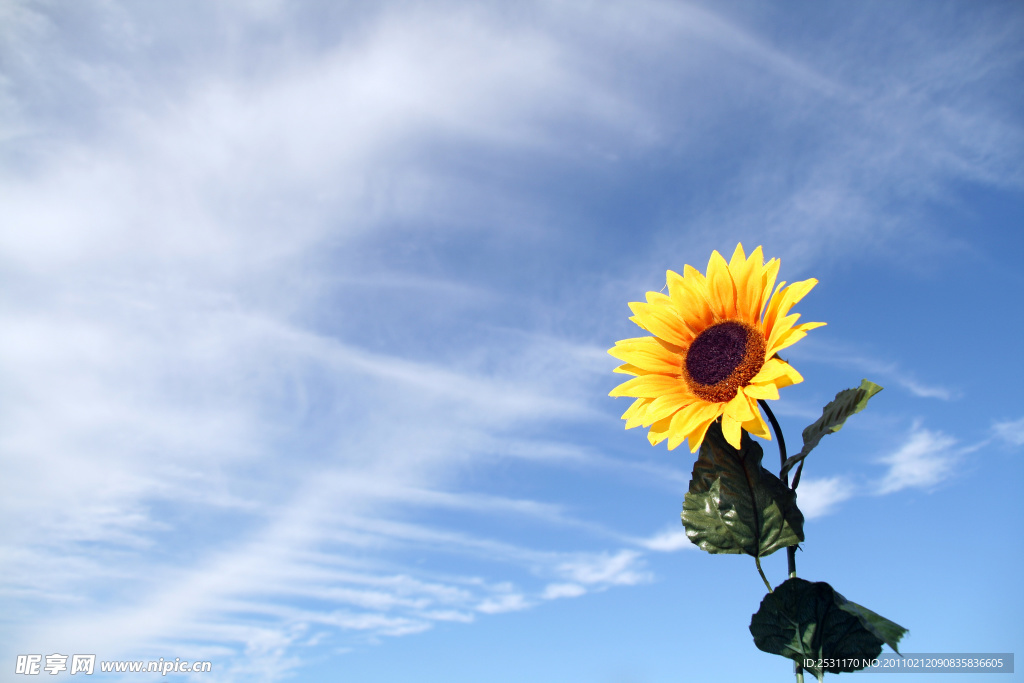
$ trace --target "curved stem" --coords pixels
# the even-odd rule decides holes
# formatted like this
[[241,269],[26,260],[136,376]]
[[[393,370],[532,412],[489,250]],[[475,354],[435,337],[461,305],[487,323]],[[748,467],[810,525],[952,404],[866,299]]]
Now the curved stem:
[[[757,403],[764,409],[773,428],[779,446],[781,466],[784,466],[787,458],[784,438],[779,423],[765,400],[759,399]],[[795,558],[796,546],[787,546],[787,553],[788,573],[790,578],[796,578],[796,563]],[[803,683],[803,669],[799,663],[794,663],[794,671],[797,683]],[[782,475],[782,481],[788,487],[788,475]],[[795,478],[794,483],[800,480]],[[760,569],[759,562],[757,567]]]
[[[781,429],[777,420],[766,401],[762,399],[758,399],[758,405],[765,411],[772,426],[779,446],[781,465],[784,465],[787,458],[785,442]],[[783,477],[784,482],[788,487],[788,474]]]
[[757,569],[769,592],[770,593],[774,592],[763,571],[759,558],[755,556],[755,561]]
[[803,466],[805,461],[801,460],[798,465],[794,476],[792,484],[790,488],[795,491],[799,483],[802,472]]

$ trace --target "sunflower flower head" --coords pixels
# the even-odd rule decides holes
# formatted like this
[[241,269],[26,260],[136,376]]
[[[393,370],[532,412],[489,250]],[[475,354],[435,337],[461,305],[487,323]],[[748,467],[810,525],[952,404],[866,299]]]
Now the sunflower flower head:
[[717,251],[713,252],[705,275],[687,264],[682,275],[667,271],[667,293],[647,292],[647,301],[630,303],[633,322],[653,335],[619,341],[608,353],[625,363],[615,371],[634,376],[610,392],[612,397],[627,396],[636,399],[623,415],[627,429],[639,426],[649,428],[648,439],[654,446],[667,439],[670,451],[688,439],[691,452],[697,451],[710,425],[721,417],[723,434],[729,443],[739,449],[743,430],[766,439],[772,438],[757,403],[758,399],[779,399],[778,389],[803,381],[802,376],[777,354],[825,323],[810,322],[796,325],[799,315],[788,313],[818,282],[814,278],[790,284],[776,281],[780,263],[776,258],[765,264],[760,246],[747,258],[740,243],[728,263]]

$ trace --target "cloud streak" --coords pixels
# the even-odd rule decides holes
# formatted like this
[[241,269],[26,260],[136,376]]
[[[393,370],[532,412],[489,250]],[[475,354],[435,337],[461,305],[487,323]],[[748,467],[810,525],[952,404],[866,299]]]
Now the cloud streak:
[[998,438],[1013,446],[1019,446],[1024,445],[1024,418],[1020,418],[1015,420],[1009,420],[997,422],[993,425],[993,430]]
[[808,339],[801,347],[793,348],[793,358],[841,367],[851,367],[870,375],[880,382],[887,383],[893,382],[917,398],[933,398],[947,401],[957,399],[960,394],[955,389],[921,381],[910,373],[901,368],[899,363],[874,358],[851,350],[840,344],[823,342],[819,339]]
[[945,434],[921,428],[916,424],[906,443],[898,450],[879,461],[888,467],[888,471],[877,484],[877,494],[882,495],[894,493],[907,488],[931,488],[951,475],[956,458],[952,450],[957,440]]

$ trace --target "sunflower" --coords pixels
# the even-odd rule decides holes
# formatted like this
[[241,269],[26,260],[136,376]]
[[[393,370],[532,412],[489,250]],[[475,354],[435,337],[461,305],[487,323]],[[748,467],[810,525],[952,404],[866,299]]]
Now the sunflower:
[[608,353],[625,363],[615,371],[635,376],[610,392],[610,396],[628,396],[636,399],[623,416],[627,429],[638,426],[649,427],[648,439],[654,446],[668,438],[668,448],[672,450],[688,439],[691,452],[698,449],[710,425],[721,417],[723,434],[729,443],[739,449],[742,430],[769,440],[771,436],[757,403],[758,399],[779,399],[778,389],[803,381],[802,376],[776,354],[804,337],[807,331],[825,324],[812,322],[795,325],[800,316],[789,312],[817,283],[817,279],[775,284],[780,264],[777,258],[764,264],[761,246],[748,257],[739,243],[729,263],[715,250],[708,263],[707,276],[687,264],[682,275],[667,271],[667,294],[648,291],[647,302],[629,303],[635,324],[654,335],[619,341]]

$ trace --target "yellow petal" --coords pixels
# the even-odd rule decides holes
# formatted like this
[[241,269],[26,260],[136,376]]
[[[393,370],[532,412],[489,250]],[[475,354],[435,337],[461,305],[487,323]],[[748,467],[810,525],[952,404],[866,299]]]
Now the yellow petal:
[[685,325],[674,307],[636,302],[628,304],[634,313],[635,321],[643,328],[663,339],[678,346],[686,346],[689,342],[691,336],[686,329]]
[[678,447],[682,443],[686,440],[686,434],[670,429],[668,438],[667,449],[671,451]]
[[761,252],[761,247],[758,247],[746,262],[746,269],[738,276],[734,274],[733,278],[736,282],[736,304],[739,309],[739,315],[744,323],[758,327],[761,325],[761,306],[762,276],[764,269],[764,256]]
[[690,340],[715,322],[717,318],[705,283],[697,281],[693,278],[687,278],[669,288],[677,311],[692,334]]
[[713,250],[708,267],[708,290],[711,296],[711,303],[716,314],[723,319],[736,318],[736,289],[728,265],[719,252]]
[[[669,277],[667,281],[670,295],[677,309],[684,318],[692,330],[698,333],[714,321],[714,315],[710,303],[711,297],[708,291],[708,283],[704,275],[691,266],[685,264],[682,278],[672,272],[673,277]],[[697,321],[696,325],[691,324],[691,321]]]
[[749,258],[743,259],[742,244],[739,244],[730,262],[729,267],[732,274],[736,289],[737,305],[737,315],[743,322],[753,325],[760,323],[760,295],[762,286],[761,275],[763,268],[763,255],[760,247],[756,248]]
[[722,417],[722,428],[723,434],[727,442],[735,448],[739,449],[741,445],[742,428],[741,423],[725,413]]
[[806,332],[795,328],[787,331],[769,347],[769,353],[777,353],[782,350],[791,346],[806,336]]
[[658,344],[664,349],[677,354],[681,347],[671,344],[655,337],[644,336],[644,337],[631,338],[618,341],[614,347],[608,351],[611,355],[616,356],[615,349],[623,349],[627,350],[638,349],[649,349],[653,350],[653,345]]
[[684,279],[683,276],[669,269],[666,273],[666,279],[667,285],[671,291],[672,286],[678,286],[679,283]]
[[771,259],[765,266],[761,275],[761,293],[757,305],[758,315],[759,319],[770,299],[781,263],[778,259]]
[[792,314],[776,320],[774,327],[771,333],[767,338],[767,348],[766,355],[770,356],[774,354],[778,348],[780,348],[779,344],[781,339],[791,333],[793,327],[801,314]]
[[773,383],[780,388],[804,381],[801,375],[786,362],[777,358],[769,358],[755,377],[750,380],[750,384],[755,385]]
[[717,418],[712,417],[698,425],[690,434],[688,438],[691,452],[696,452],[699,448],[704,438],[709,427]]
[[644,398],[637,398],[620,418],[627,420],[626,421],[625,429],[630,429],[641,425],[643,419],[646,414],[646,409],[652,400]]
[[695,401],[676,412],[669,417],[662,419],[668,420],[667,432],[669,435],[669,450],[673,450],[677,446],[684,440],[687,434],[685,428],[691,417],[699,413],[707,404],[699,401]]
[[734,269],[737,265],[746,262],[746,256],[743,248],[742,243],[738,243],[736,248],[734,251],[729,263],[730,269]]
[[774,292],[770,295],[766,301],[763,320],[762,321],[766,334],[770,331],[769,323],[769,319],[774,323],[778,308],[782,302],[782,293],[786,286],[786,281],[780,281],[776,286]]
[[742,391],[737,391],[737,395],[725,405],[724,414],[729,416],[739,422],[744,422],[754,418],[755,413],[750,400]]
[[740,390],[749,397],[753,399],[770,400],[778,400],[779,396],[778,389],[775,384],[770,382],[763,384],[752,384]]
[[766,336],[771,336],[777,320],[787,315],[792,306],[799,302],[817,283],[817,279],[810,279],[794,283],[773,295],[764,318],[764,327]]
[[679,373],[681,368],[682,360],[679,355],[671,351],[653,337],[643,337],[619,341],[608,353],[614,357],[624,361],[628,364],[652,373],[666,374]]
[[787,373],[782,377],[775,379],[774,383],[778,388],[782,388],[803,382],[803,377],[796,370],[787,364]]
[[756,418],[756,419],[743,423],[743,429],[756,436],[770,440],[772,438],[767,426],[759,411]]
[[656,445],[668,438],[669,425],[672,418],[665,418],[652,425],[648,433],[648,440],[652,445]]
[[699,429],[702,423],[709,423],[718,417],[721,412],[720,404],[700,402],[696,402],[673,415],[671,427],[672,436],[677,439],[677,445],[687,438],[695,429]]
[[[772,355],[783,349],[788,347],[794,344],[805,336],[808,330],[815,329],[826,325],[826,323],[816,322],[809,322],[794,326],[780,334],[774,341],[769,343],[767,351],[767,355]],[[792,318],[794,322],[799,316],[797,313],[792,316],[787,316],[786,321]],[[776,332],[785,325],[782,324],[776,324]]]
[[664,394],[675,393],[681,390],[687,390],[685,383],[677,377],[672,377],[656,374],[645,374],[631,379],[621,384],[610,392],[608,396],[628,396],[636,398],[656,398]]
[[703,287],[707,290],[707,281],[704,275],[694,267],[687,264],[688,265],[684,265],[684,281],[691,282],[696,285]]
[[634,375],[638,375],[647,374],[644,370],[633,365],[629,364],[624,364],[614,369],[613,372],[618,373]]
[[669,295],[659,292],[650,291],[646,293],[646,299],[647,303],[656,305],[661,304],[668,304],[670,300]]
[[667,394],[660,396],[653,401],[647,409],[644,419],[644,427],[664,418],[671,416],[678,411],[693,403],[695,399],[688,391],[671,394]]

